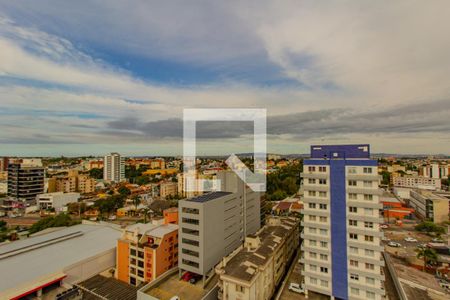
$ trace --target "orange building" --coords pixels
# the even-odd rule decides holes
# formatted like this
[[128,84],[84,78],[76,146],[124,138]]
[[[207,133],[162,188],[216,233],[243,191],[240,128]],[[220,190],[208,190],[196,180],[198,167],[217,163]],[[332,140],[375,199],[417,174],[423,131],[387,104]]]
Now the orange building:
[[163,211],[164,219],[164,223],[167,224],[178,224],[178,209],[177,207],[173,207]]
[[129,284],[137,286],[142,283],[152,281],[162,274],[178,265],[178,225],[174,224],[168,224],[156,225],[151,223],[143,224],[139,223],[127,227],[118,241],[117,248],[117,267],[116,278]]

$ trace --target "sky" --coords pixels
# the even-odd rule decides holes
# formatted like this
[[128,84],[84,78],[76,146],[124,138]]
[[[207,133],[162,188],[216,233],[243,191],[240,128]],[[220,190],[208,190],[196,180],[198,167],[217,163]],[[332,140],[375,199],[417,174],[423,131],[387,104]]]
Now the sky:
[[[450,2],[445,0],[421,1],[293,1],[116,1],[0,0],[0,155],[28,156],[97,155],[115,151],[128,155],[182,155],[183,108],[263,108],[267,110],[267,147],[271,153],[308,153],[310,144],[371,143],[372,152],[450,154]],[[198,154],[220,154],[252,152],[252,124],[212,123],[199,124]]]

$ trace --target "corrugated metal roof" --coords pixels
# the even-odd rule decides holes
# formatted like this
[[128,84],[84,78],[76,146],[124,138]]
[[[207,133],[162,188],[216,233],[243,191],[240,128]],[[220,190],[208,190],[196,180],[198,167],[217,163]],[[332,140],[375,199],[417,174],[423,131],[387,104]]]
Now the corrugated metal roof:
[[108,225],[92,225],[80,224],[54,232],[5,245],[0,246],[0,253],[4,253],[13,251],[17,254],[0,259],[0,291],[4,292],[9,289],[32,283],[40,278],[45,277],[53,273],[60,272],[65,268],[79,262],[116,247],[117,240],[121,235],[121,231]]

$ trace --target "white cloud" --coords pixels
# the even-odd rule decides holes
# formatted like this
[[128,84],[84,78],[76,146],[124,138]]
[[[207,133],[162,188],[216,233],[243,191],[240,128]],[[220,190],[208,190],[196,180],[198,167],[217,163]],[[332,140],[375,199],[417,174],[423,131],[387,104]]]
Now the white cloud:
[[[0,3],[10,17],[29,25],[18,24],[5,17],[0,18],[0,74],[5,80],[0,86],[0,107],[11,115],[0,120],[0,140],[20,139],[32,141],[39,131],[48,128],[54,143],[84,141],[118,142],[114,135],[101,135],[97,128],[106,128],[109,121],[132,117],[144,122],[180,117],[183,107],[267,107],[269,115],[282,115],[315,110],[355,107],[363,115],[373,116],[371,112],[397,111],[398,116],[388,116],[394,127],[396,118],[409,118],[405,123],[420,132],[421,114],[416,112],[412,118],[397,110],[393,104],[405,107],[421,103],[425,105],[450,99],[450,57],[450,29],[447,25],[448,1],[435,1],[431,4],[420,1],[379,1],[375,2],[337,1],[322,3],[315,1],[259,1],[253,4],[232,1],[216,5],[205,2],[187,6],[184,2],[155,5],[140,1],[132,4],[119,1],[106,3],[87,1],[86,6],[76,1],[57,6],[51,1],[36,3],[32,1],[27,9],[18,2]],[[150,83],[89,54],[76,44],[76,40],[96,44],[108,50],[112,49],[123,54],[194,64],[224,72],[242,63],[245,67],[260,64],[275,65],[281,68],[285,76],[297,80],[303,87],[277,85],[262,87],[229,80],[215,84],[180,87]],[[384,133],[382,137],[369,134],[340,134],[341,141],[370,137],[380,145],[398,145],[399,151],[410,152],[408,148],[415,144],[420,150],[427,135],[441,138],[432,148],[437,152],[450,142],[437,133],[429,132],[403,138]],[[273,145],[289,149],[298,144],[296,140],[280,136]],[[138,137],[120,137],[132,143],[138,143]],[[423,116],[428,120],[439,115],[433,112]],[[11,122],[18,125],[22,122],[28,126],[10,127]],[[82,118],[83,114],[96,114],[91,118]],[[332,126],[329,119],[327,124],[317,125]],[[358,120],[363,127],[364,120]]]

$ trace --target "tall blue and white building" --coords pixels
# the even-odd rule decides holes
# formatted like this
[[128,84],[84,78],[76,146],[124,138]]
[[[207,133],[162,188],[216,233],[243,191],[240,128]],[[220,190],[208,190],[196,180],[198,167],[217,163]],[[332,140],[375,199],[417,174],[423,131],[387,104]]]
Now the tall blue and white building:
[[382,206],[379,200],[380,191],[379,186],[380,177],[377,172],[377,161],[370,159],[370,145],[331,145],[311,146],[311,158],[304,161],[304,167],[302,175],[304,196],[303,223],[304,229],[302,235],[303,239],[302,248],[303,254],[301,261],[304,265],[304,273],[306,294],[313,292],[330,296],[334,299],[382,299],[385,295],[383,270],[384,262],[382,255],[383,248],[381,244],[382,233],[379,225],[384,221],[380,216],[380,210]]

